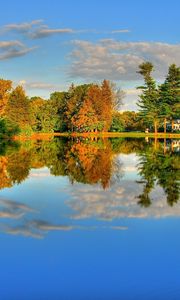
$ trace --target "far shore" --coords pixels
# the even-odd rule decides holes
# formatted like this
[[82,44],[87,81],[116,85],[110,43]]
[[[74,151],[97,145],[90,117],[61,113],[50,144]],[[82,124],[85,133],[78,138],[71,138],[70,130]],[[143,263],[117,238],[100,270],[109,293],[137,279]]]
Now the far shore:
[[30,136],[23,135],[19,135],[14,137],[14,140],[22,140],[41,139],[49,139],[53,137],[87,137],[87,138],[92,137],[109,138],[107,137],[113,138],[120,137],[127,138],[125,137],[134,138],[140,138],[145,137],[158,139],[156,138],[175,138],[179,139],[180,137],[180,133],[153,133],[133,132],[118,132],[120,133],[114,132],[89,133],[79,133],[75,132],[71,133],[65,132],[63,133],[35,133]]

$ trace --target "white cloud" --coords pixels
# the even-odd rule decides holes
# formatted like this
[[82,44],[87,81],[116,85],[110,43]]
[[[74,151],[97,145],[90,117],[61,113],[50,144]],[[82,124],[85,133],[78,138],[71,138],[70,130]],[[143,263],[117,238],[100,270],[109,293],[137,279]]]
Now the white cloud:
[[[45,234],[46,234],[50,231],[67,231],[75,229],[76,227],[70,225],[66,225],[52,224],[52,223],[45,220],[36,219],[29,219],[32,214],[34,217],[34,213],[38,212],[27,205],[22,203],[6,199],[0,199],[0,218],[3,219],[10,219],[9,225],[7,222],[3,224],[4,223],[0,223],[0,231],[6,233],[10,234],[27,236],[35,238],[43,238]],[[15,226],[11,225],[13,220],[15,222]]]
[[111,226],[108,228],[115,230],[126,230],[129,228],[125,226]]
[[[54,84],[44,82],[36,81],[38,82],[33,82],[23,79],[21,79],[18,83],[18,84],[23,85],[25,89],[32,90],[55,90],[53,89],[60,87]],[[31,175],[34,176],[36,175]],[[38,177],[38,174],[37,175]]]
[[29,35],[32,39],[38,39],[43,38],[54,35],[55,34],[66,34],[73,33],[73,30],[69,28],[57,29],[51,29],[47,27],[49,26],[44,26],[42,27],[41,27],[36,30]]
[[6,233],[14,235],[21,235],[26,237],[30,237],[40,239],[44,238],[43,237],[43,235],[39,233],[33,232],[28,228],[18,227],[16,228],[7,228],[9,229],[5,230],[5,234]]
[[0,47],[1,51],[3,49],[8,49],[14,47],[24,47],[23,43],[19,42],[21,41],[16,40],[14,41],[0,41]]
[[31,52],[37,48],[38,47],[33,47],[29,48],[21,42],[16,40],[14,41],[1,41],[0,44],[0,60],[4,60],[17,57],[23,56]]
[[123,33],[127,33],[132,32],[128,29],[121,29],[117,30],[114,30],[110,33],[114,34]]
[[50,175],[46,173],[31,173],[33,174],[29,175],[29,178],[40,178],[49,177]]
[[39,19],[41,20],[34,20],[30,22],[20,23],[8,24],[2,27],[0,31],[2,35],[3,34],[9,32],[13,32],[18,34],[22,34],[28,38],[33,39],[39,39],[43,38],[56,34],[65,34],[74,33],[74,30],[70,28],[49,28],[49,26],[45,24],[43,24],[43,20]]
[[30,83],[26,83],[26,87],[30,89],[46,89],[44,90],[48,89],[47,90],[57,87],[53,84],[42,82],[28,82]]
[[0,218],[16,219],[20,219],[24,214],[24,212],[13,212],[6,210],[2,210],[4,211],[0,211]]
[[153,42],[124,42],[111,39],[104,39],[96,43],[80,40],[73,41],[74,49],[71,54],[72,63],[68,74],[72,77],[77,77],[92,80],[101,80],[105,78],[112,80],[121,80],[128,81],[142,79],[138,73],[137,75],[138,66],[141,62],[149,60],[155,65],[156,70],[154,74],[156,78],[161,78],[165,76],[169,64],[173,63],[180,64],[180,44],[172,44]]
[[5,32],[10,31],[15,31],[21,33],[25,33],[30,31],[33,27],[38,25],[42,23],[44,21],[42,20],[34,20],[30,22],[21,23],[17,24],[18,23],[8,24],[3,27],[3,28]]
[[30,221],[29,224],[31,226],[35,229],[37,230],[44,231],[49,232],[47,231],[61,230],[66,231],[71,230],[75,227],[67,225],[55,225],[45,221],[39,220],[32,220],[34,221]]
[[128,89],[124,89],[125,94],[128,95],[139,95],[140,93],[140,91],[138,89],[134,88],[130,88]]
[[8,209],[15,210],[22,210],[26,212],[33,211],[33,209],[26,205],[22,203],[17,202],[10,200],[4,199],[0,199],[0,206],[7,207]]
[[17,219],[21,219],[26,213],[34,211],[30,207],[22,203],[5,199],[0,199],[0,218]]

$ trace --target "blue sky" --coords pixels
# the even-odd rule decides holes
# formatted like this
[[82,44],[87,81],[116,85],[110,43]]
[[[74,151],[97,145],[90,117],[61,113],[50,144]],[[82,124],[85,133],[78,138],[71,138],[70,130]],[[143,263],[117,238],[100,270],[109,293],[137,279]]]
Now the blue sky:
[[29,96],[38,95],[47,98],[52,91],[66,89],[71,83],[98,82],[105,78],[116,82],[118,86],[123,88],[126,92],[123,109],[134,109],[137,98],[137,92],[135,88],[139,83],[140,78],[136,72],[139,63],[145,60],[151,60],[156,68],[154,75],[160,82],[164,77],[169,64],[173,63],[180,64],[180,51],[179,38],[180,34],[179,17],[179,4],[177,0],[166,2],[161,0],[148,2],[127,0],[123,1],[114,0],[108,1],[89,1],[75,0],[59,1],[55,0],[39,1],[11,1],[1,3],[0,24],[0,63],[1,77],[13,80],[15,84],[23,84]]

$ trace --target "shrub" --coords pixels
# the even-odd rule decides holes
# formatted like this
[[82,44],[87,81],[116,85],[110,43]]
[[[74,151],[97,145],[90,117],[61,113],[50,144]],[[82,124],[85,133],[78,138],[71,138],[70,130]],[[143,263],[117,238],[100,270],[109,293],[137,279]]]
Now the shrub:
[[10,138],[15,135],[19,134],[20,130],[21,129],[17,126],[19,125],[14,124],[13,122],[9,120],[4,118],[0,118],[0,138]]

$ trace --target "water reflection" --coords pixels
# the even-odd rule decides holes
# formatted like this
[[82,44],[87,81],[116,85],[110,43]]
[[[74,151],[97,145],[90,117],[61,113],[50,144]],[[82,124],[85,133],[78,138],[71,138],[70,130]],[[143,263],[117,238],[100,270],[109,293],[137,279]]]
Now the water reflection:
[[139,158],[138,170],[140,175],[141,175],[143,187],[143,193],[138,196],[139,200],[139,204],[147,208],[151,203],[150,194],[156,183],[157,184],[162,187],[166,195],[168,204],[171,206],[179,200],[180,184],[180,157],[176,152],[172,152],[174,142],[173,141],[171,147],[166,148],[166,143],[163,149],[161,143],[157,149],[150,147],[144,152],[140,153]]
[[18,146],[18,144],[10,145],[5,144],[1,145],[0,166],[0,189],[13,186],[15,184],[19,184],[27,178],[31,169],[39,169],[44,167],[48,167],[52,175],[59,176],[68,176],[71,183],[77,182],[85,184],[95,184],[99,183],[103,189],[107,189],[114,183],[120,180],[123,176],[123,163],[121,159],[121,154],[127,154],[136,153],[139,159],[138,164],[138,172],[141,177],[140,183],[144,186],[143,190],[143,194],[139,195],[139,204],[145,206],[149,206],[151,202],[149,195],[154,186],[157,182],[164,190],[167,195],[167,200],[170,205],[177,202],[179,197],[179,181],[180,177],[179,170],[180,161],[179,154],[179,141],[163,140],[156,141],[152,140],[147,141],[142,139],[120,139],[116,138],[112,139],[68,139],[64,139],[56,138],[50,141],[42,141],[42,140],[24,143]]
[[[180,161],[178,141],[145,139],[81,139],[69,139],[55,138],[48,141],[40,140],[8,145],[5,143],[1,145],[0,166],[0,191],[12,191],[14,196],[14,188],[20,186],[25,181],[30,184],[30,192],[36,200],[32,203],[25,204],[22,195],[18,201],[0,197],[0,218],[5,221],[0,226],[0,230],[9,234],[19,234],[36,238],[42,238],[50,231],[59,230],[63,231],[87,229],[95,229],[95,224],[79,224],[80,220],[93,219],[106,221],[119,219],[163,217],[180,215],[180,205],[178,201],[180,192]],[[38,202],[43,189],[40,184],[40,180],[46,183],[45,192],[48,203],[48,210],[53,207],[52,200],[64,196],[63,205],[63,210],[67,210],[66,217],[63,213],[54,219],[54,212],[52,213],[53,217],[47,218]],[[49,183],[54,183],[57,188],[63,178],[69,178],[69,184],[61,188],[60,192],[49,188]],[[101,224],[97,225],[102,228],[121,230],[128,229],[120,223],[107,225]],[[38,185],[38,191],[31,182],[32,177]],[[53,211],[59,210],[57,201]],[[45,177],[49,177],[48,182]],[[14,225],[13,220],[17,220]]]

